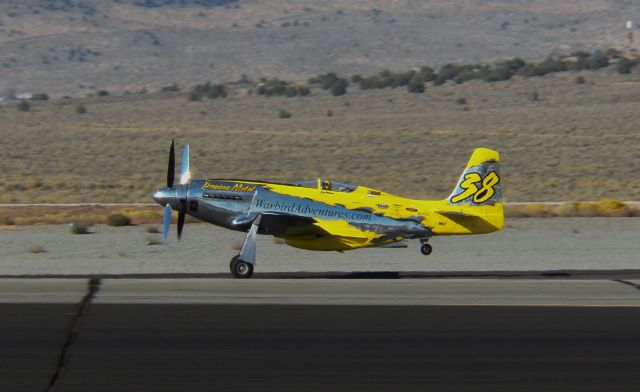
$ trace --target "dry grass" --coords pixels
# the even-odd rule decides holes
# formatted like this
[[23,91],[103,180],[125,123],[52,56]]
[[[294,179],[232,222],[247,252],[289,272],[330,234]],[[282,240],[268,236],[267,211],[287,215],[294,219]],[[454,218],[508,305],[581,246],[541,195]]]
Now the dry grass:
[[[579,200],[585,198],[635,200],[640,192],[640,160],[636,159],[640,138],[640,116],[635,115],[640,98],[640,75],[619,76],[611,69],[586,74],[587,84],[576,86],[572,72],[491,84],[479,81],[428,88],[425,94],[408,94],[405,89],[366,91],[351,89],[346,96],[332,97],[325,91],[313,90],[313,96],[301,98],[237,96],[224,100],[188,102],[182,92],[36,102],[31,113],[19,113],[7,106],[0,106],[1,153],[4,167],[0,177],[0,203],[51,202],[150,202],[151,191],[164,185],[169,139],[191,144],[193,177],[226,177],[257,178],[280,181],[327,176],[382,189],[395,194],[418,198],[442,198],[449,194],[474,146],[492,147],[501,151],[505,200],[509,201]],[[161,216],[160,208],[122,211],[138,223]],[[79,102],[91,107],[89,113],[78,117],[71,112]],[[274,114],[280,108],[293,114],[292,118],[281,120]],[[463,111],[454,99],[465,97],[469,111]],[[540,93],[538,102],[528,99],[532,90]]]
[[92,206],[26,206],[15,205],[11,206],[0,206],[0,214],[18,225],[45,224],[63,224],[73,222],[82,223],[86,225],[98,224],[102,223],[106,224],[110,215],[118,213],[122,214],[126,214],[132,218],[133,222],[137,224],[156,223],[162,219],[162,214],[161,207],[142,207],[102,206],[98,205]]
[[[12,205],[10,206],[0,206],[0,215],[17,225],[50,224],[64,224],[73,222],[89,226],[96,224],[108,224],[110,215],[124,215],[130,219],[129,224],[162,224],[162,207],[145,205],[137,206],[82,205],[78,206],[30,206]],[[198,222],[195,218],[187,216],[186,223]],[[154,226],[146,229],[148,233],[159,232]],[[177,213],[172,220],[174,224],[177,219]]]
[[5,226],[10,226],[15,225],[15,223],[14,219],[8,216],[0,216],[0,225]]
[[633,207],[617,200],[606,199],[595,202],[567,202],[559,205],[547,204],[512,205],[505,207],[505,215],[509,218],[526,218],[533,217],[537,218],[544,217],[636,217],[640,216],[640,206]]

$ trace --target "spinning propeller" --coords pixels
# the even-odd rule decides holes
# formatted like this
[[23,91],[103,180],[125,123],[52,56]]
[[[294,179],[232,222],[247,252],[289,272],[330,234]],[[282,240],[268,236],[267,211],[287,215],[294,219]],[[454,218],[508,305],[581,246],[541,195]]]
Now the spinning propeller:
[[159,204],[164,205],[163,224],[163,241],[166,242],[168,238],[169,229],[172,211],[174,209],[178,210],[177,235],[179,241],[181,237],[186,215],[188,196],[188,187],[191,177],[189,167],[189,146],[185,145],[182,159],[180,175],[180,184],[174,187],[175,167],[175,155],[174,140],[172,140],[169,153],[168,169],[167,174],[167,187],[159,190],[154,193],[153,197]]

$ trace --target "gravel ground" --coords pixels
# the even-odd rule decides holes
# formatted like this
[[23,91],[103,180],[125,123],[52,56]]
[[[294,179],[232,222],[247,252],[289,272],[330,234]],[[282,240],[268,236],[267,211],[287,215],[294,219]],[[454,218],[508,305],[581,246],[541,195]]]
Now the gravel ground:
[[[560,218],[556,219],[515,219],[508,221],[504,231],[482,236],[433,238],[434,253],[426,258],[419,253],[417,240],[406,249],[363,249],[344,253],[303,251],[276,243],[269,236],[259,236],[256,272],[403,271],[435,272],[442,271],[519,271],[572,269],[579,270],[640,269],[640,218]],[[196,273],[228,273],[228,262],[235,253],[231,244],[242,240],[242,234],[205,224],[191,224],[186,226],[182,241],[178,242],[173,237],[167,245],[146,245],[149,239],[160,240],[160,234],[146,234],[146,225],[118,228],[99,225],[92,228],[93,233],[88,235],[70,235],[67,226],[61,225],[5,228],[0,230],[0,275],[151,274]],[[31,253],[30,247],[40,247],[47,252]]]

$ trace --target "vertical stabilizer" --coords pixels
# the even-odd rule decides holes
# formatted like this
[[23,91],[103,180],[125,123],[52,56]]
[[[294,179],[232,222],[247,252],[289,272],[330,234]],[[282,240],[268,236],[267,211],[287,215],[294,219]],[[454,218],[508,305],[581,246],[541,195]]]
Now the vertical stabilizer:
[[502,200],[502,189],[501,179],[499,171],[499,152],[484,148],[477,148],[473,153],[454,190],[448,198],[449,205],[466,205],[473,206],[494,205]]

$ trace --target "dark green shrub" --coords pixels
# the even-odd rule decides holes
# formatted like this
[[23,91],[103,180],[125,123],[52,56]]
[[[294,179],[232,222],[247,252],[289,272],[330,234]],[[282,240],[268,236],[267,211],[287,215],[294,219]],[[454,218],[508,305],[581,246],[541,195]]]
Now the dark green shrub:
[[447,79],[439,74],[438,74],[436,78],[433,81],[433,85],[435,86],[439,86],[444,84],[445,82],[446,84]]
[[76,113],[80,114],[84,114],[87,113],[87,109],[85,105],[79,104],[81,105],[77,105],[75,109]]
[[596,54],[587,59],[584,65],[586,69],[591,70],[595,70],[607,67],[610,64],[610,60],[608,56],[604,54]]
[[81,223],[71,223],[70,226],[70,233],[73,234],[89,234],[89,226],[85,224]]
[[27,101],[21,100],[16,106],[18,111],[27,112],[28,112],[31,110],[31,106]]
[[526,63],[523,59],[519,58],[513,58],[513,59],[505,61],[502,62],[497,65],[508,69],[514,73],[518,71],[518,70],[526,65]]
[[180,90],[179,86],[175,83],[173,85],[167,86],[161,88],[161,92],[176,92],[180,91]]
[[282,110],[282,109],[278,111],[278,118],[284,119],[293,117],[292,116],[291,113],[290,113],[285,110]]
[[258,95],[273,96],[281,96],[285,95],[286,88],[290,85],[288,82],[277,79],[270,80],[265,80],[258,86],[257,93]]
[[298,88],[298,94],[301,96],[306,96],[310,95],[311,92],[309,88],[305,86],[301,86],[299,87]]
[[99,97],[105,97],[110,95],[110,93],[106,90],[100,90],[95,94]]
[[327,90],[332,89],[334,85],[338,82],[339,78],[334,74],[327,74],[327,77],[322,80],[321,87],[322,89]]
[[206,91],[206,95],[208,99],[226,98],[227,94],[226,89],[224,85],[219,84],[217,85],[213,85],[209,87],[208,91]]
[[131,225],[131,219],[127,216],[123,214],[119,213],[115,213],[110,215],[107,217],[107,224],[110,226],[120,227],[123,226],[127,226]]
[[15,223],[14,219],[8,216],[3,216],[1,217],[0,218],[0,225],[5,225],[10,226],[15,225]]
[[511,79],[512,75],[512,70],[504,66],[498,66],[490,71],[485,77],[485,81],[489,82],[493,82],[504,81]]
[[425,66],[418,71],[418,72],[416,76],[421,79],[424,83],[434,81],[437,76],[435,72],[431,67]]
[[364,90],[381,88],[381,84],[380,79],[376,76],[371,76],[373,77],[368,77],[360,79],[359,85],[360,89]]
[[37,93],[33,95],[31,99],[35,101],[45,101],[49,100],[49,98],[48,94],[44,93]]
[[203,84],[199,84],[195,85],[192,89],[192,93],[193,92],[200,94],[204,94],[208,92],[211,87],[211,83],[209,82],[207,82]]
[[390,82],[390,86],[394,88],[397,87],[407,86],[413,78],[417,72],[413,71],[402,72],[398,73],[393,73],[389,76]]
[[313,77],[308,80],[309,84],[319,84],[323,90],[327,90],[332,89],[334,85],[340,78],[335,73],[331,72],[330,73],[318,75],[315,77]]
[[580,75],[575,78],[575,83],[579,85],[585,84],[586,82],[585,78],[584,77]]
[[439,79],[443,79],[445,81],[454,79],[458,74],[464,70],[461,66],[454,64],[450,63],[442,66],[439,71],[438,74],[437,78]]
[[460,105],[465,105],[467,102],[465,98],[458,98],[456,101],[457,104]]
[[[459,74],[453,79],[455,83],[460,84],[470,80],[476,79],[479,77],[479,73],[476,71],[466,71]],[[481,77],[485,79],[485,76]]]
[[637,65],[637,60],[632,60],[625,58],[621,58],[618,62],[616,66],[616,69],[619,74],[630,74],[633,67]]
[[195,85],[192,89],[191,94],[187,97],[191,101],[198,101],[205,97],[209,99],[226,98],[227,94],[226,87],[222,84],[216,84],[214,85],[209,82],[208,83]]
[[296,87],[294,86],[288,86],[285,88],[284,95],[287,97],[293,97],[297,95],[298,93],[298,91]]
[[338,79],[338,80],[334,82],[333,86],[331,88],[331,92],[333,96],[340,96],[346,94],[347,90],[348,83],[346,79]]
[[544,70],[545,74],[557,72],[563,72],[568,70],[567,64],[563,61],[559,59],[551,59],[551,57],[538,65]]
[[418,76],[413,78],[412,78],[407,87],[408,92],[413,93],[419,94],[424,93],[425,89],[424,83],[422,79]]
[[549,58],[544,61],[540,63],[536,64],[528,64],[524,66],[519,69],[518,74],[525,77],[539,76],[543,76],[550,73],[559,72],[563,72],[568,70],[567,64],[563,61],[559,59],[555,58]]
[[527,64],[527,65],[523,67],[518,71],[518,75],[525,77],[527,77],[544,76],[546,71],[537,65],[533,64]]

